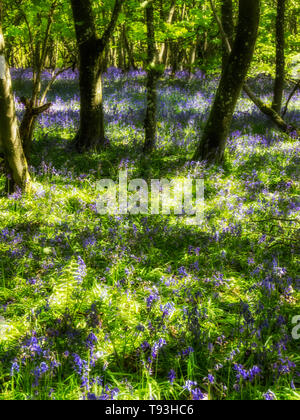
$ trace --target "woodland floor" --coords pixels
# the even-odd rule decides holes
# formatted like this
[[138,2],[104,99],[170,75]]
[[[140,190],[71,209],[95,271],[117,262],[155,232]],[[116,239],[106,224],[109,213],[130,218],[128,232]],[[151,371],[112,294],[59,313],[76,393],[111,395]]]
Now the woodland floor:
[[[300,341],[292,338],[293,318],[300,314],[299,293],[299,202],[299,140],[280,133],[260,114],[245,96],[239,101],[223,168],[206,168],[202,163],[190,161],[216,90],[217,80],[205,78],[199,73],[190,81],[182,73],[174,80],[164,79],[159,86],[159,134],[157,150],[151,159],[142,159],[143,123],[145,104],[145,82],[143,73],[138,72],[125,76],[115,69],[106,74],[104,99],[109,147],[102,152],[80,155],[70,151],[69,146],[75,134],[79,118],[78,82],[71,73],[58,81],[48,99],[54,103],[52,109],[41,117],[36,131],[31,168],[37,192],[30,196],[0,196],[0,399],[229,399],[300,399]],[[118,170],[127,168],[132,178],[205,178],[205,223],[200,227],[188,226],[185,217],[141,216],[100,216],[96,210],[97,193],[94,182],[102,178],[118,179]],[[14,71],[16,97],[26,95],[30,89],[30,74]],[[256,91],[266,100],[271,100],[272,82],[264,77],[251,82]],[[287,118],[300,125],[299,93],[290,104]],[[4,189],[5,179],[1,177],[0,190]]]

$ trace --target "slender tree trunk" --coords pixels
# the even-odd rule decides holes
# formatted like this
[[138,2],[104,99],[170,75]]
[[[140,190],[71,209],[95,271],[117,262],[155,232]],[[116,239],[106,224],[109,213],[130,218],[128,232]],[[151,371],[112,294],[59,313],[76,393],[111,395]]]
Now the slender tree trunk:
[[145,122],[144,121],[145,129],[145,138],[144,153],[150,153],[154,149],[156,141],[157,129],[157,72],[155,67],[157,54],[155,40],[154,17],[154,9],[152,1],[146,8],[147,34],[148,55],[147,62],[147,108]]
[[[223,28],[231,44],[233,43],[234,39],[234,26],[233,9],[233,5],[232,0],[223,0],[222,3],[222,22]],[[222,66],[222,72],[224,73],[228,60],[229,56],[229,54],[223,39],[223,45]]]
[[257,37],[258,31],[260,12],[260,0],[239,0],[239,18],[236,38],[224,72],[222,76],[213,106],[201,140],[195,155],[195,159],[200,159],[218,163],[223,161],[227,138],[229,133],[233,115],[236,105],[242,90],[253,55]]
[[285,20],[286,4],[286,0],[277,0],[277,6],[276,29],[276,74],[274,88],[274,92],[273,103],[272,108],[279,114],[281,114],[282,105],[284,89],[285,71]]
[[110,22],[101,39],[97,35],[95,19],[91,0],[71,0],[74,21],[77,41],[80,57],[80,93],[81,97],[80,126],[75,143],[77,148],[80,152],[92,149],[100,149],[105,143],[102,78],[103,66],[102,60],[104,51],[116,26],[121,9],[124,0],[115,0],[115,5]]
[[4,158],[11,182],[7,184],[9,192],[13,191],[17,187],[21,188],[24,192],[29,192],[31,185],[27,162],[24,154],[15,110],[15,106],[12,88],[11,78],[9,69],[5,59],[5,47],[1,24],[2,10],[2,2],[0,1],[0,148],[2,144]]
[[[159,55],[159,61],[160,63],[164,63],[166,58],[168,54],[169,43],[167,39],[162,45]],[[176,0],[172,0],[170,10],[166,21],[168,25],[172,24],[173,21],[175,16],[176,8]],[[165,15],[162,3],[161,6],[161,19],[164,23],[165,21]]]

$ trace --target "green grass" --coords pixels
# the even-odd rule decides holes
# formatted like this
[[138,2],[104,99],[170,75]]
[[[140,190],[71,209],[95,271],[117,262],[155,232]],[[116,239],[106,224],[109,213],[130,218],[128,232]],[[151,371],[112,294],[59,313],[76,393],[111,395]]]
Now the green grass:
[[[0,325],[0,399],[57,399],[74,400],[88,397],[89,393],[121,399],[192,399],[192,394],[183,387],[187,380],[196,381],[203,394],[210,399],[245,400],[263,399],[269,389],[281,400],[299,400],[300,382],[296,372],[300,370],[299,341],[291,339],[293,316],[300,315],[298,269],[298,212],[297,140],[267,130],[261,135],[261,121],[243,128],[230,140],[224,168],[207,168],[201,163],[189,163],[198,131],[189,123],[185,129],[195,137],[189,148],[175,147],[169,130],[177,123],[171,120],[159,126],[165,147],[146,160],[141,155],[141,125],[135,130],[122,123],[111,123],[106,127],[112,144],[100,154],[78,155],[67,150],[66,146],[75,133],[74,127],[38,128],[32,161],[35,192],[29,196],[0,198],[0,314],[5,320]],[[141,216],[99,216],[95,210],[97,198],[96,181],[101,178],[117,179],[123,158],[129,159],[127,165],[132,178],[147,178],[205,177],[205,222],[201,227],[189,226],[185,217]],[[257,365],[261,373],[252,380],[236,380],[235,364],[248,371]],[[168,107],[179,97],[175,87],[170,87],[164,99]],[[80,374],[74,367],[74,353],[89,364]],[[151,350],[141,345],[146,342],[152,347],[160,340],[165,340],[150,364]],[[34,371],[43,363],[49,367],[36,384]],[[92,353],[85,342],[92,331],[97,338]],[[172,386],[167,376],[172,368],[177,374]],[[14,360],[21,368],[11,377],[11,367]],[[91,384],[82,388],[82,374]],[[268,148],[263,142],[264,137],[272,140]],[[214,375],[214,384],[207,381],[208,374]],[[154,298],[151,307],[146,302],[151,294]],[[194,350],[188,354],[182,353],[190,347]],[[290,363],[288,370],[279,368]],[[90,359],[96,355],[95,365]]]

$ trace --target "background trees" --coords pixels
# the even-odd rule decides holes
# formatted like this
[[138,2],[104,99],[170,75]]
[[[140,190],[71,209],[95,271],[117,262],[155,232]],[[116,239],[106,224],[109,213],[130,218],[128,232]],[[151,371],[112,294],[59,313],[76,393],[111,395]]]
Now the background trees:
[[276,72],[274,89],[273,108],[277,113],[281,112],[285,79],[285,28],[286,0],[277,0],[277,5],[276,28]]

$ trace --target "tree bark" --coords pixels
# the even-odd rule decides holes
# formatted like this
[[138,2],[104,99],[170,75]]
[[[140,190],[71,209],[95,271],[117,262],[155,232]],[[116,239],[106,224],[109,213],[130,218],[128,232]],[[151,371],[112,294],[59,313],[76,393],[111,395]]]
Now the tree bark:
[[[232,0],[223,0],[221,10],[222,8],[222,25],[230,44],[232,44],[234,40],[234,26],[233,9],[233,5]],[[226,46],[224,40],[222,40],[223,44],[222,65],[222,72],[224,73],[227,63],[228,62],[229,54]]]
[[103,69],[103,53],[115,28],[124,0],[116,0],[111,20],[101,39],[97,34],[94,14],[91,0],[71,0],[74,21],[77,41],[80,57],[80,95],[81,99],[80,118],[80,127],[75,142],[77,149],[81,152],[92,149],[97,150],[104,146],[105,142],[102,75]]
[[213,106],[202,137],[194,157],[195,160],[201,159],[213,163],[221,163],[224,158],[224,153],[229,132],[235,108],[243,87],[248,70],[251,63],[257,38],[260,14],[260,0],[239,0],[239,17],[236,38],[224,72],[222,76]]
[[255,94],[246,83],[244,86],[244,90],[245,92],[253,102],[260,110],[260,111],[271,119],[277,126],[279,128],[283,131],[287,133],[289,133],[293,131],[297,131],[298,132],[297,128],[290,125],[270,106],[266,104],[258,97]]
[[5,163],[7,168],[9,177],[10,179],[8,183],[8,192],[12,192],[18,187],[26,192],[30,192],[31,182],[26,159],[24,154],[15,110],[15,106],[12,88],[11,78],[9,69],[5,59],[5,50],[4,37],[2,31],[1,19],[2,15],[2,3],[0,0],[0,55],[1,59],[0,68],[0,146],[2,145]]
[[147,34],[147,45],[148,49],[147,66],[147,108],[145,122],[144,121],[145,129],[145,136],[144,153],[151,153],[155,147],[157,131],[157,73],[155,68],[157,52],[156,48],[155,39],[154,16],[154,9],[153,4],[151,1],[146,8]]
[[51,102],[44,105],[36,107],[33,106],[33,101],[23,97],[19,100],[25,107],[25,111],[20,127],[20,134],[24,152],[27,160],[29,161],[30,157],[32,142],[33,134],[35,123],[39,115],[48,110],[52,106]]
[[274,88],[274,94],[272,108],[279,114],[281,114],[282,105],[284,89],[285,75],[285,20],[286,4],[286,0],[277,0],[277,6],[276,29],[276,74]]
[[127,36],[126,26],[127,25],[123,24],[122,29],[122,34],[124,46],[127,52],[128,56],[128,68],[125,70],[129,70],[131,69],[136,70],[137,68],[134,57],[133,51]]

